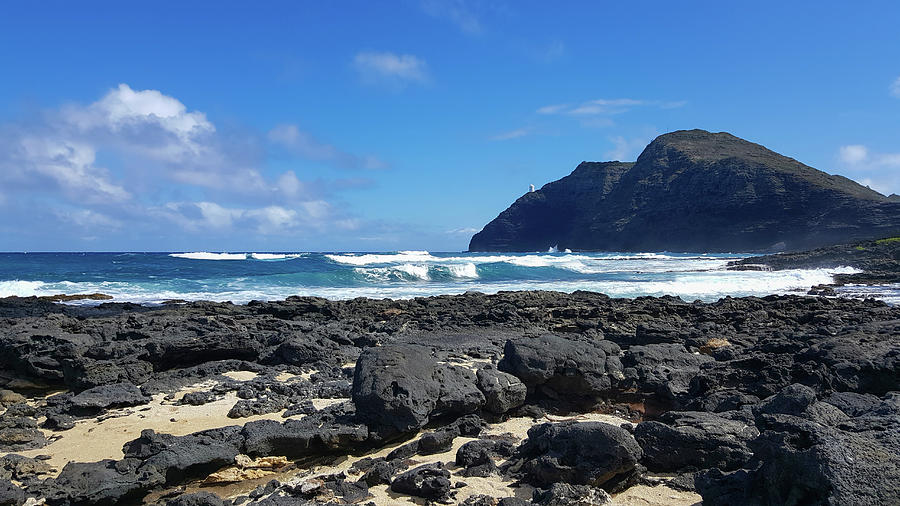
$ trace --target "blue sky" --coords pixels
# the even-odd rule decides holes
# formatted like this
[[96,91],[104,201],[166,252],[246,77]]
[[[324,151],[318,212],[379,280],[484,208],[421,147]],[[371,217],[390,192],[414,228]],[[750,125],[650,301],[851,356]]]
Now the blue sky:
[[469,237],[535,183],[537,187],[567,174],[582,160],[632,159],[657,134],[689,127],[731,132],[831,173],[841,173],[885,193],[900,192],[900,8],[896,2],[751,2],[742,7],[720,2],[583,2],[408,0],[393,2],[146,2],[20,2],[5,4],[0,31],[0,251],[337,250],[466,249]]

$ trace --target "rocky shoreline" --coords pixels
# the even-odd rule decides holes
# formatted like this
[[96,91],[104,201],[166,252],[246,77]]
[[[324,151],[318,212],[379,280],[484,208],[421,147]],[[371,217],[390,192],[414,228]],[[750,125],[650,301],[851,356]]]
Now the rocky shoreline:
[[534,291],[386,300],[359,299],[336,301],[307,297],[243,305],[201,302],[153,307],[116,303],[74,307],[32,298],[0,299],[0,487],[0,504],[170,504],[174,505],[387,504],[696,504],[887,504],[900,502],[900,309],[878,301],[789,296],[726,298],[714,303],[688,302],[673,297],[614,299],[598,294]]
[[900,237],[890,237],[879,239],[831,246],[805,251],[751,257],[729,263],[728,269],[739,270],[769,269],[773,270],[853,267],[864,271],[859,273],[836,275],[832,286],[840,286],[850,284],[878,285],[900,283]]

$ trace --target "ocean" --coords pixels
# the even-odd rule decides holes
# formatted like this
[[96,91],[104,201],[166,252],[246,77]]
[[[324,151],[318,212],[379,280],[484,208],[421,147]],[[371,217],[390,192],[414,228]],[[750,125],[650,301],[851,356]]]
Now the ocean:
[[[769,272],[724,270],[727,262],[748,256],[744,254],[605,253],[550,252],[521,254],[435,253],[424,251],[402,251],[381,253],[253,253],[181,252],[177,253],[0,253],[0,297],[104,292],[117,302],[158,303],[171,299],[229,301],[242,304],[253,300],[280,300],[292,295],[310,295],[332,299],[369,298],[407,298],[477,291],[487,293],[508,290],[596,291],[615,297],[674,295],[689,300],[710,301],[729,296],[805,293],[811,286],[832,281],[832,274],[855,272],[852,268],[792,270]],[[840,294],[881,298],[891,303],[900,302],[900,286],[888,287],[847,287]]]

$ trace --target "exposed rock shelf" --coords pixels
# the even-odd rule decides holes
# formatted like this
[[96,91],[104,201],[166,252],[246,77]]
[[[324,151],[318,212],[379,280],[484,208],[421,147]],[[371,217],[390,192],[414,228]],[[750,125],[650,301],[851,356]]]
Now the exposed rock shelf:
[[[673,297],[614,299],[595,293],[510,292],[397,300],[330,301],[305,297],[243,306],[202,302],[155,308],[120,303],[78,308],[34,299],[0,299],[0,357],[6,390],[0,393],[0,504],[20,504],[30,497],[52,505],[87,504],[257,505],[433,501],[451,504],[626,504],[639,493],[689,505],[702,497],[705,504],[889,504],[900,502],[900,309],[875,301],[789,296],[726,298],[714,303],[689,303]],[[106,434],[115,426],[125,444],[66,439]],[[181,416],[193,416],[189,430],[176,430]]]

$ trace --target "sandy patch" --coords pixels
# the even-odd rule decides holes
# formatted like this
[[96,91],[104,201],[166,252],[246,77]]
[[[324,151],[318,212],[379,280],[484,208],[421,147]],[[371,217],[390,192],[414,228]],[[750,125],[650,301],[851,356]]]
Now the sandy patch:
[[[108,411],[107,415],[114,415],[102,421],[91,419],[77,421],[73,429],[61,432],[43,431],[48,438],[52,436],[59,438],[43,448],[15,453],[26,456],[51,455],[49,463],[59,470],[70,461],[85,462],[123,458],[122,445],[139,437],[142,429],[152,429],[158,432],[180,436],[208,429],[234,425],[242,425],[256,420],[269,419],[283,421],[283,411],[237,419],[228,418],[227,414],[238,400],[235,392],[229,392],[221,398],[200,406],[178,405],[164,399],[167,394],[156,394],[147,405]],[[344,401],[344,399],[313,399],[314,406],[319,409]],[[175,393],[175,400],[180,399],[185,393],[202,389],[198,384]]]
[[699,505],[702,501],[702,497],[695,493],[676,490],[663,485],[652,487],[644,485],[638,485],[632,487],[621,493],[614,496],[612,504],[622,506],[682,506]]
[[254,379],[259,376],[257,373],[250,371],[230,371],[222,374],[222,375],[228,377],[237,381],[249,381]]
[[275,376],[275,380],[282,383],[291,381],[293,379],[298,377],[298,376],[290,373],[284,372],[280,372]]

